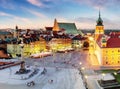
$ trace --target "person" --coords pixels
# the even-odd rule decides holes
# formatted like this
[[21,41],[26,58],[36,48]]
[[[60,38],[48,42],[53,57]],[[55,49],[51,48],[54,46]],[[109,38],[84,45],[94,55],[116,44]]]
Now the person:
[[52,79],[48,81],[50,84],[54,82],[53,81]]

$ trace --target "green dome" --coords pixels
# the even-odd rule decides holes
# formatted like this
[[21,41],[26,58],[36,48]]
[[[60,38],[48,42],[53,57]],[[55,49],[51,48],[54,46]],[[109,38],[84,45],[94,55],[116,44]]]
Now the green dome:
[[103,20],[101,19],[100,12],[99,13],[99,17],[97,21],[97,26],[103,26]]

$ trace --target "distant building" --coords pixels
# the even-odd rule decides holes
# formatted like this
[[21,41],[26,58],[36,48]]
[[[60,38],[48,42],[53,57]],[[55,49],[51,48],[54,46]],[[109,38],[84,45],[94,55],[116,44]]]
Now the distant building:
[[75,24],[76,23],[65,23],[67,22],[63,23],[57,22],[56,18],[54,21],[54,25],[52,31],[55,32],[62,32],[66,34],[75,34],[73,35],[78,34],[82,34],[82,32],[77,30],[77,28]]
[[10,32],[4,31],[0,31],[0,40],[5,40],[7,38],[13,38],[13,34]]
[[103,65],[111,65],[113,66],[120,65],[120,33],[118,32],[113,32],[108,35],[105,35],[104,32],[104,27],[103,22],[100,15],[100,11],[99,14],[99,18],[98,18],[96,27],[95,32],[95,42],[96,40],[95,45],[96,52],[95,50],[95,52],[99,61],[100,64]]
[[72,47],[75,48],[82,48],[83,46],[84,41],[88,38],[82,36],[79,34],[80,35],[76,35],[76,36],[72,38]]
[[59,50],[64,50],[72,47],[72,41],[67,35],[63,34],[64,35],[59,35],[53,36],[55,37],[51,39],[48,44],[50,46],[50,50],[55,51],[55,52]]

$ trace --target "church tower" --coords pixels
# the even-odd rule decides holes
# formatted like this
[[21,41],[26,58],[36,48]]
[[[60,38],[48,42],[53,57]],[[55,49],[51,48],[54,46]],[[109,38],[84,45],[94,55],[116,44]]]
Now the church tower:
[[96,41],[99,36],[100,35],[104,34],[104,29],[103,20],[101,19],[101,15],[99,10],[99,18],[98,18],[96,27],[95,32],[95,39]]
[[59,32],[58,31],[60,30],[58,24],[57,20],[55,18],[54,22],[53,31]]
[[15,38],[19,39],[20,31],[20,30],[16,24],[14,31],[14,38]]

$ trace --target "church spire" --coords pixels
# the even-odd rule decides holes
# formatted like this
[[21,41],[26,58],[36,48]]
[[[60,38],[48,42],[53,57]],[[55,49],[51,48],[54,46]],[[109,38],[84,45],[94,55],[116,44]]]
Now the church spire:
[[101,18],[101,14],[99,9],[99,17],[97,21],[97,26],[103,26],[103,20]]
[[59,28],[58,23],[56,19],[56,17],[54,21],[53,31],[59,31]]
[[100,10],[99,8],[99,19],[101,17]]

